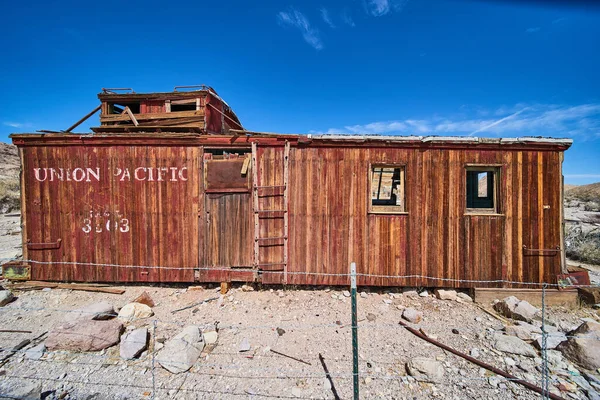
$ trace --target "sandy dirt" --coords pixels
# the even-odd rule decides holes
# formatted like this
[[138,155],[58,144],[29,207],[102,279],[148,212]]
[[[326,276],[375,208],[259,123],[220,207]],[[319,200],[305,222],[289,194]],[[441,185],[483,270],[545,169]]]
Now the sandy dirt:
[[[219,301],[213,301],[173,314],[172,310],[218,295],[218,289],[191,290],[181,287],[126,286],[124,295],[82,292],[61,289],[17,292],[18,300],[0,309],[1,329],[31,330],[32,334],[0,333],[0,348],[7,349],[26,338],[33,338],[61,323],[70,310],[105,299],[120,308],[146,290],[157,304],[154,308],[155,316],[133,322],[136,327],[149,326],[151,333],[150,350],[160,341],[171,338],[189,323],[211,328],[218,320],[219,336],[217,347],[206,354],[186,373],[174,375],[153,363],[152,351],[143,354],[139,360],[127,361],[120,359],[118,345],[97,353],[49,352],[37,361],[27,359],[24,352],[17,353],[0,371],[3,379],[17,384],[31,381],[42,382],[44,390],[56,391],[56,396],[66,393],[64,398],[150,399],[154,380],[157,399],[261,398],[274,396],[280,398],[334,398],[318,356],[322,354],[340,398],[352,398],[352,368],[350,299],[339,290],[263,290],[247,292],[235,287]],[[439,300],[431,296],[411,298],[398,293],[366,292],[358,300],[361,398],[422,399],[434,397],[460,399],[536,398],[531,392],[511,382],[495,381],[491,373],[418,338],[398,325],[403,307],[413,307],[424,313],[424,321],[417,326],[444,343],[466,353],[475,348],[480,352],[480,359],[538,384],[541,378],[539,367],[542,359],[517,356],[498,352],[490,346],[490,334],[504,327],[500,321],[489,316],[474,304]],[[446,372],[441,384],[419,383],[406,374],[405,362],[414,357],[429,357],[442,362]],[[551,321],[558,326],[577,326],[582,317],[597,317],[591,309],[568,310],[557,306],[551,310]],[[271,349],[308,361],[309,365],[272,353]],[[249,341],[252,349],[244,354],[238,351],[243,338]],[[508,356],[516,366],[506,365]]]

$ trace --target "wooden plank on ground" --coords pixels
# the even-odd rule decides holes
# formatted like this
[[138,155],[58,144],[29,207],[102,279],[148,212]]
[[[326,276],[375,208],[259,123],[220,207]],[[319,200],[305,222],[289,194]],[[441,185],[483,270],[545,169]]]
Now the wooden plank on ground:
[[125,289],[110,287],[103,285],[86,284],[68,283],[42,282],[40,281],[31,281],[6,286],[14,290],[37,290],[45,288],[65,289],[82,291],[97,292],[116,294],[124,294]]
[[[542,289],[519,289],[497,288],[474,288],[474,298],[475,302],[486,305],[490,304],[496,299],[503,299],[510,296],[514,296],[521,300],[525,300],[537,307],[541,306],[542,300]],[[557,289],[546,289],[546,304],[552,306],[564,305],[565,306],[576,306],[578,303],[578,293],[576,289],[559,290]]]

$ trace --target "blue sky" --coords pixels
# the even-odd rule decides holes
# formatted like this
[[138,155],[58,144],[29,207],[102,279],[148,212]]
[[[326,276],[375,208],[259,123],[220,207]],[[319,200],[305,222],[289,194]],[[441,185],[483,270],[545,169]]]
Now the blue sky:
[[[436,135],[467,135],[493,137],[536,136],[571,137],[576,143],[566,152],[564,170],[566,183],[582,184],[600,181],[600,10],[583,1],[574,6],[537,2],[398,0],[371,0],[267,1],[256,4],[244,1],[193,2],[179,1],[170,3],[158,2],[14,2],[0,14],[1,78],[0,141],[9,141],[8,133],[64,129],[97,105],[96,95],[102,87],[131,87],[138,91],[170,91],[175,85],[206,84],[213,86],[234,109],[247,129],[291,133],[360,133]],[[99,124],[95,115],[79,132]]]

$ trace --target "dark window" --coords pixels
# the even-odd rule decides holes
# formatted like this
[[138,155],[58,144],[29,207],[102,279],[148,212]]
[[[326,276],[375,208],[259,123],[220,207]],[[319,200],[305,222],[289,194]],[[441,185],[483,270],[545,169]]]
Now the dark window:
[[404,186],[404,168],[399,166],[373,166],[371,170],[371,176],[370,187],[371,195],[370,212],[394,213],[405,211]]
[[467,209],[476,209],[495,210],[496,206],[496,179],[497,171],[489,168],[475,168],[467,170],[466,179],[466,183]]

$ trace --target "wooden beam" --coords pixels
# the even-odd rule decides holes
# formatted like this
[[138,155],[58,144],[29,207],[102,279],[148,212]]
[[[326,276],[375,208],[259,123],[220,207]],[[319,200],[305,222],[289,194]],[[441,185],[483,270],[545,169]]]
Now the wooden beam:
[[127,106],[125,109],[125,111],[131,120],[134,124],[135,126],[139,126],[139,123],[134,115],[131,111],[129,107]]
[[85,121],[99,110],[102,108],[102,104],[100,104],[90,112],[67,129],[65,132],[69,133],[78,126]]
[[77,290],[81,291],[98,292],[114,294],[123,294],[126,290],[117,288],[104,286],[100,286],[88,284],[72,284],[48,282],[32,281],[8,286],[14,290],[37,290],[45,288],[62,289]]
[[[541,306],[542,289],[526,289],[492,288],[474,288],[474,301],[481,304],[490,304],[496,299],[501,300],[510,296],[514,296],[521,300],[525,300],[536,306]],[[570,306],[577,306],[578,302],[578,291],[575,289],[567,289],[563,290],[553,289],[546,289],[545,298],[546,305],[555,306],[559,305]]]
[[[191,117],[204,116],[203,110],[193,110],[191,111],[169,112],[137,114],[134,114],[136,119],[139,121],[149,120],[166,119],[175,119],[180,118]],[[128,121],[130,118],[125,115],[121,114],[110,114],[106,115],[102,115],[100,119],[102,123],[107,122],[113,122]]]

